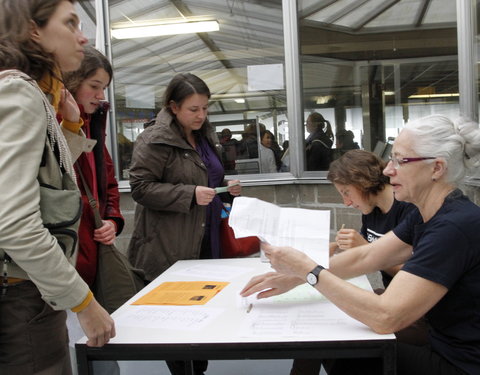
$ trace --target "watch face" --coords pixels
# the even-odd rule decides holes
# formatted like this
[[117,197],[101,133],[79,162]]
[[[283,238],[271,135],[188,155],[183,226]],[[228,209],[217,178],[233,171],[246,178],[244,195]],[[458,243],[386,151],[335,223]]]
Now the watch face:
[[318,281],[317,276],[312,273],[309,273],[307,276],[307,282],[311,285],[316,285],[317,281]]

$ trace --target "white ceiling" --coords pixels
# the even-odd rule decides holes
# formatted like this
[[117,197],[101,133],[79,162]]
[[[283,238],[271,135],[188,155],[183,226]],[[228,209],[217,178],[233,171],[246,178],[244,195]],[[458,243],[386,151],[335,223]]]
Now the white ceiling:
[[[115,73],[115,96],[121,101],[127,85],[154,85],[158,103],[168,81],[178,72],[191,72],[198,75],[206,81],[214,95],[214,101],[211,111],[220,113],[285,107],[285,91],[269,92],[248,92],[246,66],[251,65],[284,63],[284,50],[282,8],[282,0],[110,0],[109,7],[111,23],[196,16],[208,16],[219,21],[220,31],[208,33],[125,40],[112,40],[112,50]],[[424,46],[418,45],[413,53],[411,31],[430,38],[429,30],[451,32],[456,26],[455,0],[298,0],[304,68],[304,87],[313,90],[341,86],[343,81],[351,82],[352,62],[370,59],[374,56],[381,59],[394,58],[391,51],[404,50],[415,56],[431,55],[430,47],[435,47],[435,41],[429,40]],[[456,46],[456,39],[452,40],[448,36],[441,36],[445,45],[444,50],[437,49],[439,55],[451,55],[452,43]],[[85,13],[94,19],[94,1],[82,1],[81,5]],[[246,104],[235,103],[233,99],[241,96],[246,97]],[[322,71],[318,70],[318,61],[322,61]],[[326,59],[332,59],[332,64],[328,64]]]

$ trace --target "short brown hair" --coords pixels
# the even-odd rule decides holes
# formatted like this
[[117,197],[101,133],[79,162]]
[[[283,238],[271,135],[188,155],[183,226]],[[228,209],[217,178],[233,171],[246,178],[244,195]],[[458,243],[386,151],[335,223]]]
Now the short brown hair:
[[361,191],[364,196],[376,195],[385,188],[385,185],[389,183],[389,178],[383,174],[386,163],[374,154],[364,150],[350,150],[330,164],[329,171],[327,177],[331,182],[346,185],[352,185]]

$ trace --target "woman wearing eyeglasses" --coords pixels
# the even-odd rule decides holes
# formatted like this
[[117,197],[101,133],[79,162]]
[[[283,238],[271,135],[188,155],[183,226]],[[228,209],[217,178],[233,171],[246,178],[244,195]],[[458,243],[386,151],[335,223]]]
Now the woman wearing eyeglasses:
[[[457,187],[467,171],[480,166],[480,131],[477,124],[466,122],[454,123],[446,117],[435,115],[407,124],[393,145],[392,156],[384,171],[390,180],[396,199],[413,203],[419,210],[421,224],[416,224],[418,217],[410,215],[392,231],[373,243],[355,248],[331,258],[330,269],[325,270],[304,254],[291,248],[276,247],[263,244],[262,248],[277,272],[258,276],[252,279],[240,293],[245,296],[261,291],[258,298],[264,298],[284,292],[308,280],[310,284],[345,312],[380,334],[393,333],[409,325],[426,313],[429,324],[429,343],[421,347],[397,342],[397,374],[480,374],[480,208],[470,201]],[[399,264],[405,263],[382,295],[360,289],[342,280]],[[346,359],[334,361],[327,369],[329,374],[381,374],[382,361],[373,359]]]

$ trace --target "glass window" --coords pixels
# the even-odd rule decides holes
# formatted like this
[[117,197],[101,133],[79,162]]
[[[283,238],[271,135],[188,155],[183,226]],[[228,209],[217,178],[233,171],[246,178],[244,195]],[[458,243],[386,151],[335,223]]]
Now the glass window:
[[[338,157],[349,149],[359,147],[383,155],[406,121],[430,114],[441,113],[458,117],[459,109],[458,70],[455,2],[444,0],[396,2],[381,0],[363,2],[299,0],[299,28],[303,92],[305,148],[305,170],[328,170],[328,162]],[[313,118],[317,118],[318,125],[311,124]],[[333,142],[329,126],[334,136]]]
[[[146,124],[154,118],[163,105],[163,93],[168,83],[175,74],[189,72],[198,76],[206,82],[212,94],[209,106],[209,120],[216,128],[223,150],[223,160],[227,174],[248,174],[271,173],[289,170],[281,164],[282,145],[288,138],[288,128],[284,73],[284,44],[281,0],[259,1],[236,0],[232,1],[206,0],[160,1],[156,0],[126,1],[109,1],[110,27],[112,31],[111,47],[114,72],[115,120],[116,124],[120,167],[120,178],[127,179],[133,143]],[[188,25],[184,25],[172,35],[160,35],[149,37],[118,39],[117,30],[140,24],[144,26],[167,24],[171,26],[187,20],[190,27],[204,21],[216,21],[220,28],[216,31],[182,33]]]

